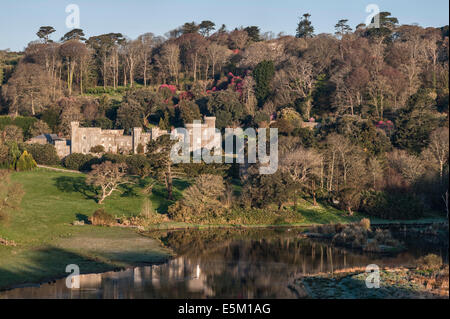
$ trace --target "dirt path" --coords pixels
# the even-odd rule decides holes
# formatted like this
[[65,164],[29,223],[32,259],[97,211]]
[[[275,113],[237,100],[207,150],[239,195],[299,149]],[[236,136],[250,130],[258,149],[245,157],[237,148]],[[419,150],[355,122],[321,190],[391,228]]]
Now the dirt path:
[[55,171],[64,172],[74,173],[83,174],[83,173],[79,171],[66,169],[58,168],[42,165],[37,165],[37,167],[42,168],[43,168]]

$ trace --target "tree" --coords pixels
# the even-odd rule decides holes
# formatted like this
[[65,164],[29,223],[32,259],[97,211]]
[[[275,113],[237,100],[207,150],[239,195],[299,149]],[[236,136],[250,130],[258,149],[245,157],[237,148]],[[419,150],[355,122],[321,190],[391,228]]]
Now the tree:
[[393,145],[399,148],[407,150],[412,153],[419,154],[429,143],[430,134],[437,126],[437,119],[431,112],[424,107],[411,105],[411,106],[401,109],[395,122],[396,130],[393,137]]
[[290,94],[294,95],[290,97],[294,100],[299,98],[303,99],[304,115],[305,119],[309,120],[311,117],[311,112],[313,104],[313,93],[315,88],[316,80],[311,63],[295,57],[291,57],[286,63],[284,69],[278,72],[275,81],[280,91],[281,90],[285,90]]
[[183,100],[179,103],[178,107],[180,111],[180,115],[181,119],[185,125],[189,123],[193,123],[194,120],[201,120],[202,117],[198,106],[195,102],[187,100]]
[[177,142],[176,140],[171,140],[169,135],[163,135],[154,140],[150,141],[147,146],[147,152],[146,154],[149,160],[152,170],[153,174],[159,179],[163,180],[167,190],[167,196],[168,200],[174,200],[173,191],[173,178],[179,174],[178,170],[174,169],[171,157],[170,155],[172,148]]
[[51,129],[49,127],[47,123],[41,120],[37,120],[39,121],[34,122],[30,130],[30,132],[32,136],[36,136],[44,134],[49,134],[51,133]]
[[182,34],[196,33],[200,30],[200,26],[198,25],[194,22],[189,22],[191,23],[185,23],[181,28]]
[[130,87],[133,87],[135,78],[135,70],[139,62],[139,58],[149,58],[142,52],[143,48],[143,42],[139,40],[133,41],[126,41],[123,46],[124,52],[124,56],[128,70],[129,75]]
[[75,28],[65,34],[64,35],[61,39],[62,42],[64,42],[72,40],[82,41],[86,41],[86,38],[84,38],[85,35],[82,29],[79,29]]
[[25,148],[31,155],[37,164],[44,165],[57,165],[61,163],[61,161],[58,156],[54,145],[50,144],[26,144]]
[[273,204],[277,204],[279,210],[281,210],[288,200],[292,199],[298,186],[292,179],[288,173],[279,170],[274,174],[268,175],[250,174],[248,181],[244,187],[242,193],[245,194],[244,198],[248,198],[252,208],[253,207],[265,208]]
[[37,164],[33,158],[27,151],[28,150],[24,150],[22,154],[19,158],[16,163],[16,168],[15,166],[16,171],[28,171],[33,169],[37,167]]
[[45,44],[46,44],[53,41],[49,39],[49,35],[55,32],[56,30],[51,26],[42,26],[37,33],[36,33],[39,38],[43,40]]
[[290,150],[283,155],[280,161],[280,167],[283,171],[287,172],[294,182],[306,189],[311,191],[313,197],[314,205],[316,205],[316,182],[320,176],[321,169],[323,166],[323,159],[321,155],[312,149],[306,149],[300,146],[293,150]]
[[171,77],[177,85],[179,80],[180,64],[180,49],[178,45],[174,43],[167,43],[163,45],[159,58],[159,66],[161,70],[166,74],[165,78]]
[[296,36],[298,38],[312,38],[314,34],[314,26],[313,28],[311,21],[308,19],[312,16],[308,13],[305,13],[302,18],[301,17],[297,27]]
[[149,117],[164,106],[163,99],[160,93],[151,90],[147,88],[133,90],[128,92],[124,98],[122,103],[118,111],[118,123],[120,123],[123,128],[130,129],[134,127],[147,126],[149,125]]
[[5,126],[2,132],[0,132],[2,136],[1,137],[3,141],[8,142],[14,142],[19,143],[23,142],[23,131],[20,127],[13,125],[9,125]]
[[392,36],[394,30],[399,22],[396,17],[392,17],[390,12],[383,11],[378,14],[378,17],[373,18],[371,23],[374,23],[375,19],[378,19],[380,23],[379,27],[371,28],[367,29],[366,34],[369,37],[376,40],[380,43],[386,40],[386,39],[390,40],[391,34]]
[[88,174],[86,180],[87,183],[101,188],[101,193],[98,199],[98,204],[102,204],[105,199],[110,196],[116,191],[120,191],[119,187],[125,184],[130,183],[126,177],[126,164],[122,163],[113,163],[110,161],[106,161],[106,162],[99,164],[92,165],[92,170]]
[[349,33],[351,33],[352,29],[348,24],[348,19],[342,19],[338,21],[338,22],[335,26],[336,31],[335,34],[340,38]]
[[244,117],[244,107],[239,99],[239,93],[228,90],[224,91],[219,91],[213,94],[209,99],[207,104],[208,112],[216,117],[216,127],[219,129],[223,129],[227,127],[237,126]]
[[67,83],[68,93],[69,97],[72,94],[73,80],[75,69],[80,62],[83,56],[87,55],[87,50],[85,44],[77,40],[69,40],[65,42],[60,46],[60,53],[65,59],[66,64],[67,68]]
[[151,55],[154,43],[154,34],[150,33],[146,33],[140,36],[139,36],[137,40],[140,44],[140,61],[142,64],[142,68],[141,66],[142,71],[144,86],[147,86],[149,70],[150,60]]
[[230,33],[229,37],[231,44],[232,48],[239,49],[237,50],[242,50],[247,44],[249,40],[249,36],[247,32],[243,30],[239,30],[237,29]]
[[259,106],[262,107],[269,96],[271,92],[271,82],[273,78],[275,73],[275,69],[273,61],[263,61],[257,65],[253,72],[253,76],[256,82],[255,95],[258,101]]
[[183,195],[182,204],[188,207],[199,215],[203,215],[204,213],[216,211],[219,208],[223,206],[221,199],[225,191],[225,184],[222,177],[218,175],[211,175],[208,174],[204,175],[200,175],[196,178],[195,183],[186,190]]
[[436,163],[439,169],[439,174],[441,183],[442,183],[444,174],[445,165],[448,165],[449,155],[449,129],[446,127],[441,127],[432,132],[430,136],[430,142],[428,147],[424,153],[425,157],[431,162]]
[[100,73],[102,76],[104,89],[107,86],[108,66],[110,66],[111,71],[113,78],[113,85],[115,89],[118,80],[118,59],[117,48],[119,44],[123,43],[125,39],[121,33],[109,33],[96,36],[90,37],[87,42],[91,46],[94,51],[94,56],[98,65],[100,66]]
[[54,81],[48,73],[38,64],[21,62],[12,76],[6,85],[2,87],[2,94],[7,102],[9,109],[9,113],[12,115],[29,115],[27,114],[35,115],[45,109],[45,107],[52,99],[53,94],[52,89]]
[[247,32],[249,39],[254,42],[258,42],[261,41],[260,35],[260,31],[259,27],[255,26],[249,26],[244,29],[245,32]]
[[215,28],[215,23],[211,22],[213,21],[205,20],[200,23],[199,28],[200,32],[203,36],[208,37],[210,34]]
[[227,47],[219,45],[215,43],[210,43],[206,48],[206,54],[210,61],[212,65],[212,77],[214,78],[216,74],[216,67],[219,67],[219,72],[222,68],[222,67],[226,62],[229,58],[231,54],[230,49],[229,51]]

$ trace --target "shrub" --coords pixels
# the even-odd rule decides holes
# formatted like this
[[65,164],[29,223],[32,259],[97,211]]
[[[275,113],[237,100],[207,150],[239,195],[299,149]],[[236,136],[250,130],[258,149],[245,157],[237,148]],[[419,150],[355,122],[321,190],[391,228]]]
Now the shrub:
[[105,161],[109,161],[113,163],[126,163],[127,156],[125,155],[113,153],[107,153],[102,156],[102,161],[107,162]]
[[103,209],[99,209],[94,212],[94,213],[89,219],[92,225],[105,226],[112,226],[115,222],[115,218],[114,220],[113,216],[108,213]]
[[25,149],[31,154],[37,163],[37,164],[48,165],[56,165],[60,163],[60,160],[57,154],[56,150],[54,146],[50,144],[27,144],[29,145],[25,145]]
[[74,153],[69,155],[64,159],[63,163],[66,168],[74,170],[88,170],[90,169],[90,165],[93,161],[98,160],[93,157],[93,156],[89,154]]
[[105,149],[103,145],[98,145],[91,147],[90,152],[93,153],[99,154],[105,152]]
[[144,147],[140,142],[137,146],[137,149],[136,150],[138,154],[144,154]]
[[138,154],[134,155],[133,155],[126,158],[127,170],[130,175],[138,175],[143,177],[148,175],[151,169],[150,164],[146,156]]
[[37,120],[39,121],[34,122],[30,129],[30,132],[31,136],[37,136],[43,134],[50,134],[51,132],[51,130],[46,122],[41,120]]
[[434,254],[427,254],[429,255],[423,257],[418,260],[418,266],[420,269],[431,270],[436,270],[440,268],[442,266],[443,262],[441,257]]
[[217,175],[201,175],[196,178],[195,184],[190,186],[184,193],[184,198],[180,200],[173,205],[169,207],[168,216],[177,221],[198,223],[207,222],[212,220],[219,221],[223,220],[223,216],[225,211],[225,204],[220,200],[224,195],[226,188],[222,177]]
[[365,218],[361,220],[359,224],[360,224],[360,226],[367,230],[370,230],[371,226],[371,223],[369,219]]
[[362,193],[361,210],[371,216],[387,219],[414,219],[422,217],[424,209],[422,204],[413,194],[400,192],[374,191],[370,191]]
[[28,171],[33,169],[37,167],[37,164],[31,155],[25,150],[19,158],[16,164],[16,167],[15,167],[17,171]]
[[385,245],[395,247],[400,245],[400,244],[397,240],[392,237],[392,233],[388,230],[384,230],[378,229],[375,232],[374,239],[376,242],[382,245]]
[[19,143],[23,142],[23,131],[20,127],[13,125],[8,125],[3,129],[2,136],[3,134],[3,139],[7,142],[14,142]]

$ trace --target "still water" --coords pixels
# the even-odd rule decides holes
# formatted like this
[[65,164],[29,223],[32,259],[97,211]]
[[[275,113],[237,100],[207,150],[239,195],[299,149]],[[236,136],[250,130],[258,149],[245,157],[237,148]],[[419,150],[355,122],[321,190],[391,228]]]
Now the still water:
[[102,299],[121,298],[298,298],[304,297],[304,292],[298,290],[294,283],[295,279],[308,275],[322,273],[330,273],[340,269],[355,267],[365,267],[370,264],[376,264],[380,266],[412,266],[418,258],[431,252],[436,253],[448,261],[447,248],[435,249],[410,244],[405,252],[389,256],[363,253],[335,247],[329,244],[301,238],[298,229],[265,229],[261,230],[238,230],[178,231],[152,233],[148,235],[157,238],[176,253],[176,257],[164,264],[138,267],[117,272],[82,275],[80,279],[80,289],[67,289],[63,278],[52,283],[0,292],[0,298],[98,298]]

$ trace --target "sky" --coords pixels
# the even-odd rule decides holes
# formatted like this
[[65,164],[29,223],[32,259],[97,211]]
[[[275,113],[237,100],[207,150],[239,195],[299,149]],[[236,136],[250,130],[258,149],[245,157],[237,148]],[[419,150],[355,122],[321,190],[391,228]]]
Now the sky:
[[66,26],[66,18],[71,13],[66,13],[66,5],[77,4],[80,10],[80,28],[84,30],[87,37],[112,32],[119,32],[133,39],[146,32],[162,35],[186,22],[194,21],[198,23],[204,20],[211,20],[218,26],[225,24],[229,30],[242,26],[258,25],[262,32],[271,31],[275,33],[295,34],[296,25],[300,16],[306,12],[310,13],[316,33],[334,33],[334,26],[339,19],[346,18],[352,27],[364,22],[370,14],[365,11],[368,4],[375,4],[383,11],[389,11],[403,24],[417,23],[422,26],[440,27],[449,24],[449,0],[287,0],[89,0],[0,0],[0,49],[23,50],[29,42],[37,39],[36,33],[40,26],[47,25],[53,26],[57,31],[50,37],[55,41],[71,29]]

